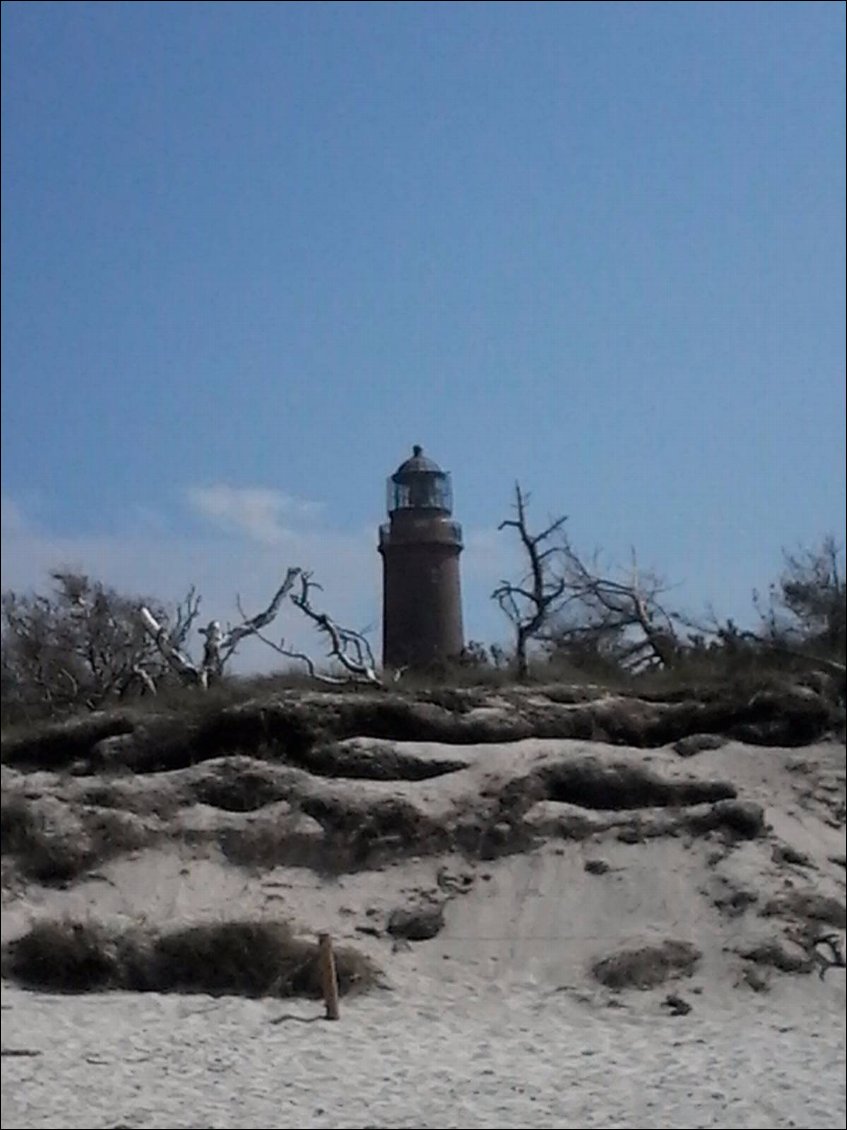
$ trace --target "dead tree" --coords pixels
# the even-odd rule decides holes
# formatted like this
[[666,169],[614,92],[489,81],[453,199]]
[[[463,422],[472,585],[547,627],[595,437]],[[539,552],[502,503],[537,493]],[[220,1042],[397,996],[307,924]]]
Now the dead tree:
[[497,529],[516,529],[527,558],[528,568],[518,583],[502,580],[492,594],[515,629],[515,654],[518,679],[526,679],[529,670],[527,652],[530,641],[539,637],[562,602],[566,589],[566,581],[557,568],[563,553],[562,539],[557,538],[567,520],[567,516],[558,517],[539,533],[533,534],[528,530],[526,513],[530,497],[515,483],[515,508],[516,517],[502,521]]
[[326,613],[315,610],[311,603],[311,592],[322,591],[320,584],[312,580],[310,573],[299,571],[300,590],[291,596],[292,603],[314,623],[318,631],[328,639],[330,647],[327,656],[341,667],[346,674],[336,675],[319,672],[313,659],[305,653],[287,648],[283,639],[277,644],[258,631],[254,632],[258,638],[283,656],[303,662],[312,678],[326,684],[343,686],[356,685],[366,685],[382,687],[383,683],[377,672],[375,660],[369,643],[362,633],[340,626]]
[[[51,575],[56,589],[51,595],[4,593],[2,603],[2,669],[4,705],[12,714],[32,717],[55,716],[78,709],[99,709],[115,699],[151,691],[167,673],[169,666],[139,621],[139,610],[146,601],[122,594],[76,571],[58,570]],[[147,599],[168,643],[180,650],[197,614],[199,601],[193,589],[173,613]]]
[[[183,683],[190,684],[207,685],[207,681],[203,680],[200,668],[194,664],[181,645],[170,639],[166,624],[156,618],[147,606],[142,606],[139,610],[139,617],[146,632],[171,670]],[[155,682],[152,688],[155,694]]]
[[668,668],[676,662],[680,649],[675,614],[667,610],[661,599],[670,587],[653,572],[640,572],[634,549],[629,577],[617,580],[598,569],[597,553],[589,566],[567,542],[562,550],[563,586],[567,607],[576,613],[576,626],[561,625],[551,634],[552,641],[561,647],[566,646],[569,634],[580,641],[608,639],[614,641],[614,656],[620,666],[633,672],[656,666]]
[[275,619],[285,598],[290,592],[301,570],[296,567],[288,568],[285,578],[266,609],[253,617],[243,616],[242,622],[224,631],[218,621],[213,620],[199,632],[205,638],[201,662],[195,663],[183,647],[184,637],[177,644],[169,634],[165,625],[161,624],[146,606],[140,609],[141,620],[146,630],[173,671],[184,683],[205,688],[222,677],[225,667],[243,640],[251,636],[263,638],[260,631]]

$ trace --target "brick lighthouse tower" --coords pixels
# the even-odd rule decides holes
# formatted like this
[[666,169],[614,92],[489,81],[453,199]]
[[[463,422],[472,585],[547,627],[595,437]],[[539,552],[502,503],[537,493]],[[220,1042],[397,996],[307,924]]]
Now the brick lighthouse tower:
[[388,522],[380,527],[379,550],[383,558],[383,664],[387,667],[422,667],[460,655],[464,645],[459,565],[462,542],[461,526],[451,519],[452,499],[450,475],[424,455],[421,446],[415,446],[412,454],[388,480]]

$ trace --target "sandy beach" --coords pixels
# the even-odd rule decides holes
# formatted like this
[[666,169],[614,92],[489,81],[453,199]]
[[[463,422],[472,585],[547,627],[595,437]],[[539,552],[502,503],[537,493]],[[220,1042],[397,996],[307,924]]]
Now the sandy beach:
[[450,987],[419,983],[413,996],[393,990],[346,1002],[339,1023],[298,1021],[322,1015],[316,1004],[123,994],[69,998],[7,990],[4,996],[3,1047],[41,1053],[3,1058],[3,1129],[134,1127],[239,1128],[656,1127],[844,1127],[845,1119],[843,979],[805,1009],[803,994],[786,995],[780,1003],[744,1000],[743,1008],[700,1008],[683,1018],[590,1007],[563,993],[536,988]]

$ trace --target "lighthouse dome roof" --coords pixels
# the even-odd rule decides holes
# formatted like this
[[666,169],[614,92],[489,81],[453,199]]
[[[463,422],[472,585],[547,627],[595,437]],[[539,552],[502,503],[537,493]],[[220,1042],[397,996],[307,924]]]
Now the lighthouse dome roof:
[[423,453],[423,448],[419,445],[414,445],[412,456],[401,463],[393,477],[397,479],[402,479],[411,474],[440,474],[444,473],[438,464]]

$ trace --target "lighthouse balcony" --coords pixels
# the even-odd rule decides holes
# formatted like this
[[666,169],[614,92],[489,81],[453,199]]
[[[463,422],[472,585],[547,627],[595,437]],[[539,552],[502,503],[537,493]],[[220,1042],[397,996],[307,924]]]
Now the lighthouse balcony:
[[405,545],[462,547],[462,524],[445,517],[436,511],[426,512],[408,510],[395,513],[390,522],[381,525],[379,531],[379,547]]

